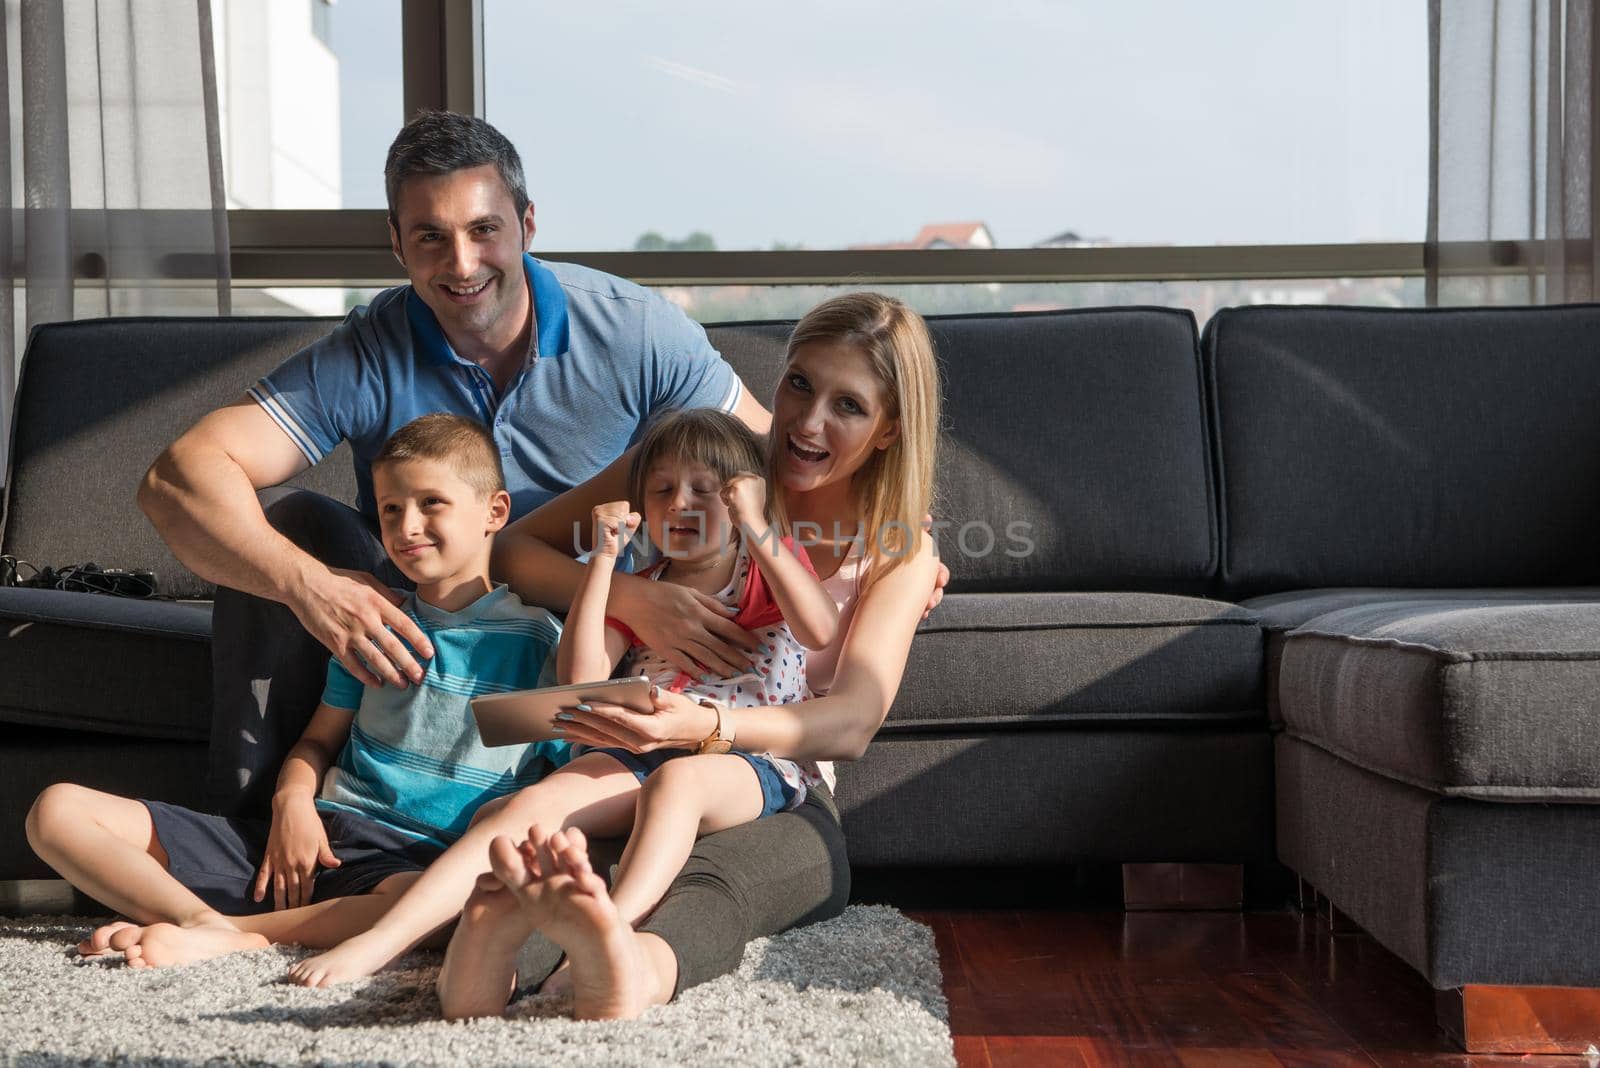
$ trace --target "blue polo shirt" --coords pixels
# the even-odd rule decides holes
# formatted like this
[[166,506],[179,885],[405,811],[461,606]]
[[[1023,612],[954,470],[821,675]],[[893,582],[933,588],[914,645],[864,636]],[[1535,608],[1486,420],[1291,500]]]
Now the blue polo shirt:
[[540,261],[525,254],[524,265],[535,309],[536,339],[527,363],[500,397],[488,372],[454,353],[432,313],[409,285],[384,290],[367,306],[355,309],[327,336],[297,353],[247,391],[314,465],[343,440],[352,443],[358,487],[358,508],[369,517],[376,514],[369,464],[390,436],[411,420],[436,411],[480,419],[499,443],[514,519],[601,471],[637,440],[650,417],[663,409],[698,407],[736,408],[742,386],[736,374],[711,346],[703,329],[658,295],[623,279],[577,265]]

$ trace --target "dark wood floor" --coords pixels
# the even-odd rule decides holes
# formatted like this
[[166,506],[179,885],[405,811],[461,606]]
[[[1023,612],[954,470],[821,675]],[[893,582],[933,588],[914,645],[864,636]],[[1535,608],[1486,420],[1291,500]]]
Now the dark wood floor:
[[1314,915],[1295,912],[1207,913],[1133,913],[1090,911],[924,909],[910,912],[936,932],[958,1062],[964,1068],[1061,1065],[1302,1066],[1590,1065],[1600,1063],[1580,1057],[1471,1057],[1458,1053],[1435,1025],[1433,992],[1417,974],[1365,934],[1329,935]]

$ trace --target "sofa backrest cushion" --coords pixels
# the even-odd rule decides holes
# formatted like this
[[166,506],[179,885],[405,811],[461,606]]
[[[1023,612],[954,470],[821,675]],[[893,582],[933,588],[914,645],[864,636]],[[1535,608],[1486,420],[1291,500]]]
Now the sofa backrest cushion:
[[[951,590],[992,591],[1095,589],[1194,591],[1206,588],[1214,573],[1215,541],[1195,323],[1188,311],[1131,308],[1016,314],[932,317],[930,321],[943,376],[944,418],[935,508],[941,554],[952,572]],[[769,408],[781,369],[788,322],[712,325],[707,332],[758,398]]]
[[[332,318],[169,318],[89,320],[41,326],[33,332],[22,366],[17,396],[2,550],[43,567],[92,562],[104,568],[155,570],[160,594],[181,597],[209,597],[213,588],[177,562],[135,503],[135,493],[142,476],[161,450],[207,412],[242,398],[247,387],[295,351],[327,333],[339,320]],[[348,502],[354,502],[354,471],[346,448],[341,448],[293,482]]]
[[1600,577],[1600,305],[1512,309],[1241,308],[1221,311],[1207,324],[1203,345],[1222,495],[1224,591],[1236,597],[1325,585],[1421,587],[1584,584]]

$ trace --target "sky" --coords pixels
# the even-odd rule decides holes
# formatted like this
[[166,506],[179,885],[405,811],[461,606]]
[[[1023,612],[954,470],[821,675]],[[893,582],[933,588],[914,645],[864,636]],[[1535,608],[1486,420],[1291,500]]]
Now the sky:
[[[539,228],[535,249],[627,249],[647,230],[675,238],[705,230],[724,249],[768,248],[779,242],[820,248],[909,239],[927,222],[985,221],[1000,246],[1026,247],[1066,230],[1120,244],[1303,243],[1423,239],[1427,184],[1426,0],[995,0],[975,5],[936,0],[597,0],[587,5],[485,0],[486,113],[522,152]],[[333,43],[341,61],[345,206],[380,206],[382,155],[400,120],[398,0],[338,0]]]

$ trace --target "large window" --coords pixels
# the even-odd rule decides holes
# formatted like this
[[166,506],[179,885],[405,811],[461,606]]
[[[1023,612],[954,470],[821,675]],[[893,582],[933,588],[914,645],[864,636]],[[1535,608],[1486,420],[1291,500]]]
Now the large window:
[[[248,145],[229,139],[229,192],[239,211],[233,225],[237,291],[266,310],[301,286],[304,310],[328,311],[398,277],[382,221],[381,159],[407,108],[438,105],[485,114],[522,150],[538,224],[535,252],[578,260],[661,288],[702,321],[795,315],[831,286],[897,288],[925,313],[1154,302],[1208,311],[1234,302],[1421,304],[1428,169],[1428,61],[1426,0],[1119,0],[1008,0],[978,8],[951,0],[696,0],[691,5],[622,0],[596,5],[529,4],[521,0],[305,0],[269,5],[215,0],[229,18],[290,27],[300,61],[260,60],[257,39],[275,49],[283,31],[229,38],[268,101],[278,121]],[[252,200],[265,153],[274,157],[270,195]],[[278,181],[298,168],[321,178]]]
[[565,250],[930,248],[1416,242],[1423,238],[1427,191],[1427,38],[1424,0],[1118,0],[1069,0],[972,4],[963,0],[824,0],[801,4],[764,0],[529,5],[519,0],[484,0],[485,112],[525,152],[543,248]]

